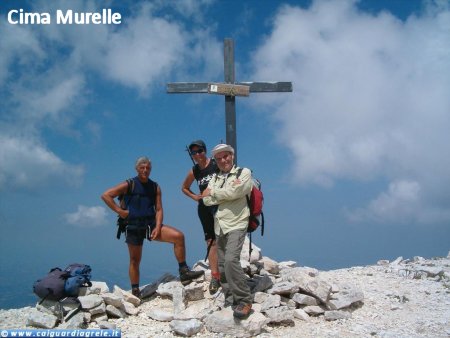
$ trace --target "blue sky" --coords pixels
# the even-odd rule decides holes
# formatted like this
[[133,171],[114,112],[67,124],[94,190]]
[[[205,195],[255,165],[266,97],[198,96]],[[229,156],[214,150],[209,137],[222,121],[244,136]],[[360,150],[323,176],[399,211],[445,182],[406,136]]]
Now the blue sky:
[[[205,251],[193,201],[185,197],[179,188],[192,163],[183,148],[192,140],[203,138],[210,149],[225,138],[223,97],[203,94],[167,95],[167,82],[215,82],[223,80],[223,38],[235,39],[236,81],[293,81],[293,93],[252,94],[247,98],[237,98],[237,139],[240,165],[250,167],[262,182],[265,194],[266,236],[253,238],[266,256],[324,269],[375,263],[379,259],[392,259],[398,256],[446,256],[450,247],[450,7],[447,1],[396,0],[392,1],[242,1],[186,1],[1,1],[0,6],[0,208],[1,246],[0,289],[7,290],[0,300],[0,307],[21,305],[34,299],[30,291],[32,282],[50,268],[78,261],[93,265],[94,278],[127,287],[127,254],[125,244],[115,239],[115,217],[99,198],[105,189],[134,175],[134,159],[145,154],[153,160],[152,178],[162,185],[165,222],[178,227],[186,233],[189,264],[203,258]],[[7,22],[8,11],[21,8],[25,11],[55,13],[56,9],[87,12],[110,8],[122,14],[121,25],[13,25]],[[144,250],[142,282],[149,282],[164,272],[177,272],[169,245],[148,242]]]

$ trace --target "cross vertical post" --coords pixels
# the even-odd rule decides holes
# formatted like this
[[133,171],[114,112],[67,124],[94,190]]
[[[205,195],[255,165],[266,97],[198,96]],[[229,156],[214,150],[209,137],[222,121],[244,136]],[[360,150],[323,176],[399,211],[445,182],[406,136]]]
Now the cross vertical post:
[[[236,102],[235,96],[227,95],[225,97],[225,111],[226,139],[226,143],[232,146],[235,150],[235,163],[237,163],[237,144],[236,121]],[[225,83],[230,84],[235,84],[235,74],[234,51],[234,41],[228,38],[224,40],[224,77]]]

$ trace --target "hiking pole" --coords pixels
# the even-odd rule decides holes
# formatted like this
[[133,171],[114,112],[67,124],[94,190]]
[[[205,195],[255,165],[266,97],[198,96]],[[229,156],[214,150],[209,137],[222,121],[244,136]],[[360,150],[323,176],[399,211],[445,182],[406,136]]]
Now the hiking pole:
[[196,164],[192,156],[188,146],[186,146],[186,150],[188,153],[190,158],[194,165]]

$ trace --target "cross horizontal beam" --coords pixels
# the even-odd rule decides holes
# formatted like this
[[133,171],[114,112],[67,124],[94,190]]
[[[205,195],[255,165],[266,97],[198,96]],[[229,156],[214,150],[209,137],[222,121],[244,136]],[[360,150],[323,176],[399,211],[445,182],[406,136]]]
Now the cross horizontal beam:
[[[292,92],[292,82],[236,82],[235,85],[242,85],[250,87],[249,91],[254,93],[263,92]],[[210,83],[206,82],[178,82],[174,83],[167,83],[167,93],[208,93],[208,90]]]

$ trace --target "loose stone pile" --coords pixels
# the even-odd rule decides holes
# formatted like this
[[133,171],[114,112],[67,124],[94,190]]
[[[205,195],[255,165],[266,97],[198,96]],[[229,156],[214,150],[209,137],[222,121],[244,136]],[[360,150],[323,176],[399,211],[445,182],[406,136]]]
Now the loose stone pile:
[[[409,259],[398,258],[392,262],[381,260],[376,265],[319,272],[312,268],[296,266],[296,262],[284,262],[278,263],[267,257],[263,257],[260,250],[254,246],[249,264],[248,244],[245,244],[241,257],[243,268],[252,276],[248,281],[254,295],[253,312],[247,320],[233,319],[232,309],[224,306],[224,297],[220,291],[211,297],[207,289],[210,273],[204,261],[198,262],[194,268],[206,270],[205,276],[184,287],[174,276],[167,274],[141,290],[145,298],[140,300],[115,285],[111,292],[105,282],[94,282],[92,287],[85,289],[76,302],[70,303],[45,302],[33,308],[0,310],[0,327],[5,329],[30,327],[43,328],[96,328],[121,329],[123,337],[174,337],[178,336],[215,337],[243,337],[247,336],[270,337],[351,337],[370,336],[393,337],[449,337],[450,331],[450,257],[431,259],[416,257]],[[81,311],[77,309],[81,303]]]
[[[297,267],[295,262],[284,262],[278,263],[267,257],[263,257],[259,248],[253,245],[250,259],[247,241],[241,254],[241,266],[249,274],[248,283],[254,295],[253,311],[249,318],[242,320],[235,320],[231,307],[225,307],[223,293],[219,292],[213,297],[205,297],[210,273],[205,262],[198,262],[193,269],[204,269],[206,275],[184,287],[174,276],[166,275],[156,282],[141,289],[144,298],[168,298],[172,303],[172,307],[167,309],[152,309],[146,314],[151,319],[164,322],[170,321],[170,327],[175,333],[186,336],[194,335],[206,328],[210,332],[223,333],[241,337],[258,335],[266,325],[294,325],[294,318],[306,320],[311,316],[323,316],[324,320],[350,319],[352,311],[363,305],[364,294],[354,286],[348,284],[342,285],[327,282],[320,278],[318,270],[306,267]],[[141,300],[115,285],[111,293],[105,282],[93,282],[92,286],[83,290],[83,294],[78,297],[78,302],[63,302],[45,301],[37,305],[29,317],[26,325],[42,328],[79,328],[94,327],[114,329],[118,326],[110,320],[139,315]]]

